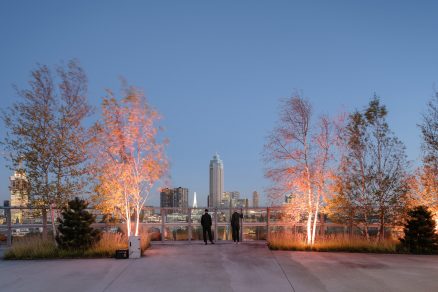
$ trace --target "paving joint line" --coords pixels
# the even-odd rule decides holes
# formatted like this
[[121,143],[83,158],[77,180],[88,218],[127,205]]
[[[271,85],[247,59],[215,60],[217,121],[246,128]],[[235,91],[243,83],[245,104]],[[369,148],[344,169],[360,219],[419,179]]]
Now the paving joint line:
[[297,292],[296,291],[292,283],[288,277],[280,263],[279,263],[271,249],[270,250],[268,246],[268,250],[269,249],[271,254],[274,259],[274,260],[278,265],[283,273],[285,277],[289,283],[291,287],[293,292]]
[[112,284],[126,271],[129,266],[133,264],[133,260],[130,260],[130,262],[126,267],[122,269],[123,270],[119,272],[117,276],[113,278],[110,282],[102,291],[103,292],[107,291]]

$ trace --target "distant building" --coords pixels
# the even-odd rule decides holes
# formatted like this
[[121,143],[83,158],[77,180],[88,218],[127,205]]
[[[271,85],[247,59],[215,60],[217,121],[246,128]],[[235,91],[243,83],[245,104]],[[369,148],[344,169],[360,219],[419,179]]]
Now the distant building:
[[[25,173],[23,169],[19,167],[10,178],[10,185],[9,187],[11,195],[10,204],[11,207],[28,207],[29,202],[29,198],[28,194],[29,190],[29,184]],[[11,209],[11,221],[13,224],[18,223],[22,223],[28,219],[29,210]]]
[[5,216],[4,209],[1,209],[0,212],[0,224],[6,224],[6,220]]
[[253,194],[253,206],[251,207],[258,208],[259,206],[259,195],[257,191],[254,191]]
[[248,208],[249,206],[248,202],[249,202],[247,198],[241,198],[243,199],[238,199],[236,202],[235,206],[232,207],[239,208]]
[[209,169],[209,182],[210,190],[208,198],[208,207],[220,207],[222,200],[222,196],[224,185],[224,176],[223,163],[218,154],[216,153],[213,158],[210,162]]
[[186,188],[179,187],[177,188],[172,189],[166,188],[162,189],[160,193],[160,207],[163,208],[188,208],[188,189]]
[[237,202],[238,199],[239,201],[240,196],[240,192],[236,191],[232,191],[234,192],[224,192],[222,195],[221,205],[219,205],[223,208],[233,208],[236,206]]
[[224,192],[223,196],[225,199],[234,201],[239,199],[240,197],[240,192],[236,191],[231,191],[229,192]]
[[237,200],[239,200],[240,196],[240,192],[236,191],[232,191],[230,192],[224,192],[222,196],[221,205],[221,207],[226,208],[232,207],[236,206]]
[[285,198],[285,202],[283,203],[288,204],[292,203],[295,198],[296,197],[292,194],[288,194],[290,195],[286,195]]
[[197,201],[196,192],[194,192],[194,196],[192,208],[197,208]]
[[229,192],[224,192],[223,197],[222,203],[222,207],[229,208],[248,208],[248,199],[246,198],[240,198],[240,192],[236,191],[233,191]]

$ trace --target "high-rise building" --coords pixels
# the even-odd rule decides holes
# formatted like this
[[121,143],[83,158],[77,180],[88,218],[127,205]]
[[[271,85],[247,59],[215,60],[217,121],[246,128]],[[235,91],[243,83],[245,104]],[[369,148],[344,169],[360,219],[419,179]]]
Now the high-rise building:
[[220,207],[224,185],[224,178],[223,163],[220,159],[217,153],[212,157],[214,158],[210,161],[209,170],[209,176],[210,190],[208,200],[208,207]]
[[241,199],[237,199],[236,201],[236,205],[232,207],[237,208],[248,208],[249,204],[248,205],[248,200],[247,198],[243,198]]
[[[28,195],[29,185],[26,175],[23,169],[19,167],[10,178],[10,185],[9,187],[11,195],[10,204],[13,207],[28,207],[29,199]],[[28,219],[29,212],[27,210],[17,209],[11,209],[11,223],[22,223]]]
[[222,196],[221,205],[221,207],[225,207],[226,208],[231,207],[231,208],[235,206],[237,201],[240,197],[240,192],[236,191],[233,191],[229,192],[224,192]]
[[253,206],[254,208],[258,208],[259,206],[259,195],[257,191],[254,191],[253,194]]
[[188,208],[188,189],[186,188],[179,187],[177,188],[172,189],[166,188],[162,189],[160,193],[160,207],[163,208]]

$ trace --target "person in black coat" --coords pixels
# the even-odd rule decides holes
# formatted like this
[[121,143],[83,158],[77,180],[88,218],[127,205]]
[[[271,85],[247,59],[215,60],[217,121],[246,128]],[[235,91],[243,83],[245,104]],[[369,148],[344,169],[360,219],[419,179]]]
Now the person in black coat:
[[240,219],[243,218],[242,209],[240,214],[239,214],[236,209],[232,215],[231,219],[232,235],[233,240],[236,244],[239,242],[240,226]]
[[203,230],[203,238],[206,246],[207,244],[207,232],[208,234],[209,239],[212,245],[213,244],[214,244],[212,237],[211,227],[212,225],[212,219],[210,215],[209,213],[208,215],[208,209],[205,209],[205,214],[202,215],[201,219],[201,223]]

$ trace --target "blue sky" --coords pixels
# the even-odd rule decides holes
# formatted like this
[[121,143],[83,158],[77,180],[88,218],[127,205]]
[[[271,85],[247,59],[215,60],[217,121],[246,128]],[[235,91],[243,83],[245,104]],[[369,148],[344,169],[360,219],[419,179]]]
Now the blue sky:
[[[98,108],[105,88],[119,89],[119,76],[124,76],[130,84],[143,88],[151,102],[164,117],[162,122],[170,142],[167,153],[171,163],[170,173],[173,186],[189,187],[191,198],[194,190],[198,194],[198,205],[205,205],[208,188],[208,164],[216,150],[224,161],[225,191],[237,190],[249,198],[254,189],[262,193],[268,183],[263,177],[263,165],[260,154],[268,131],[274,127],[280,98],[289,97],[295,89],[302,90],[312,103],[316,114],[332,114],[364,107],[376,91],[388,108],[390,126],[406,146],[409,159],[416,163],[420,156],[420,132],[417,125],[438,81],[438,17],[438,2],[433,1],[1,1],[0,6],[0,100],[2,110],[17,98],[11,85],[26,86],[30,71],[37,62],[51,66],[73,58],[78,59],[88,74],[90,103]],[[0,200],[8,198],[8,178],[10,171],[3,160],[0,166]],[[158,194],[153,194],[150,204],[158,204]],[[1,127],[0,138],[6,131]]]

